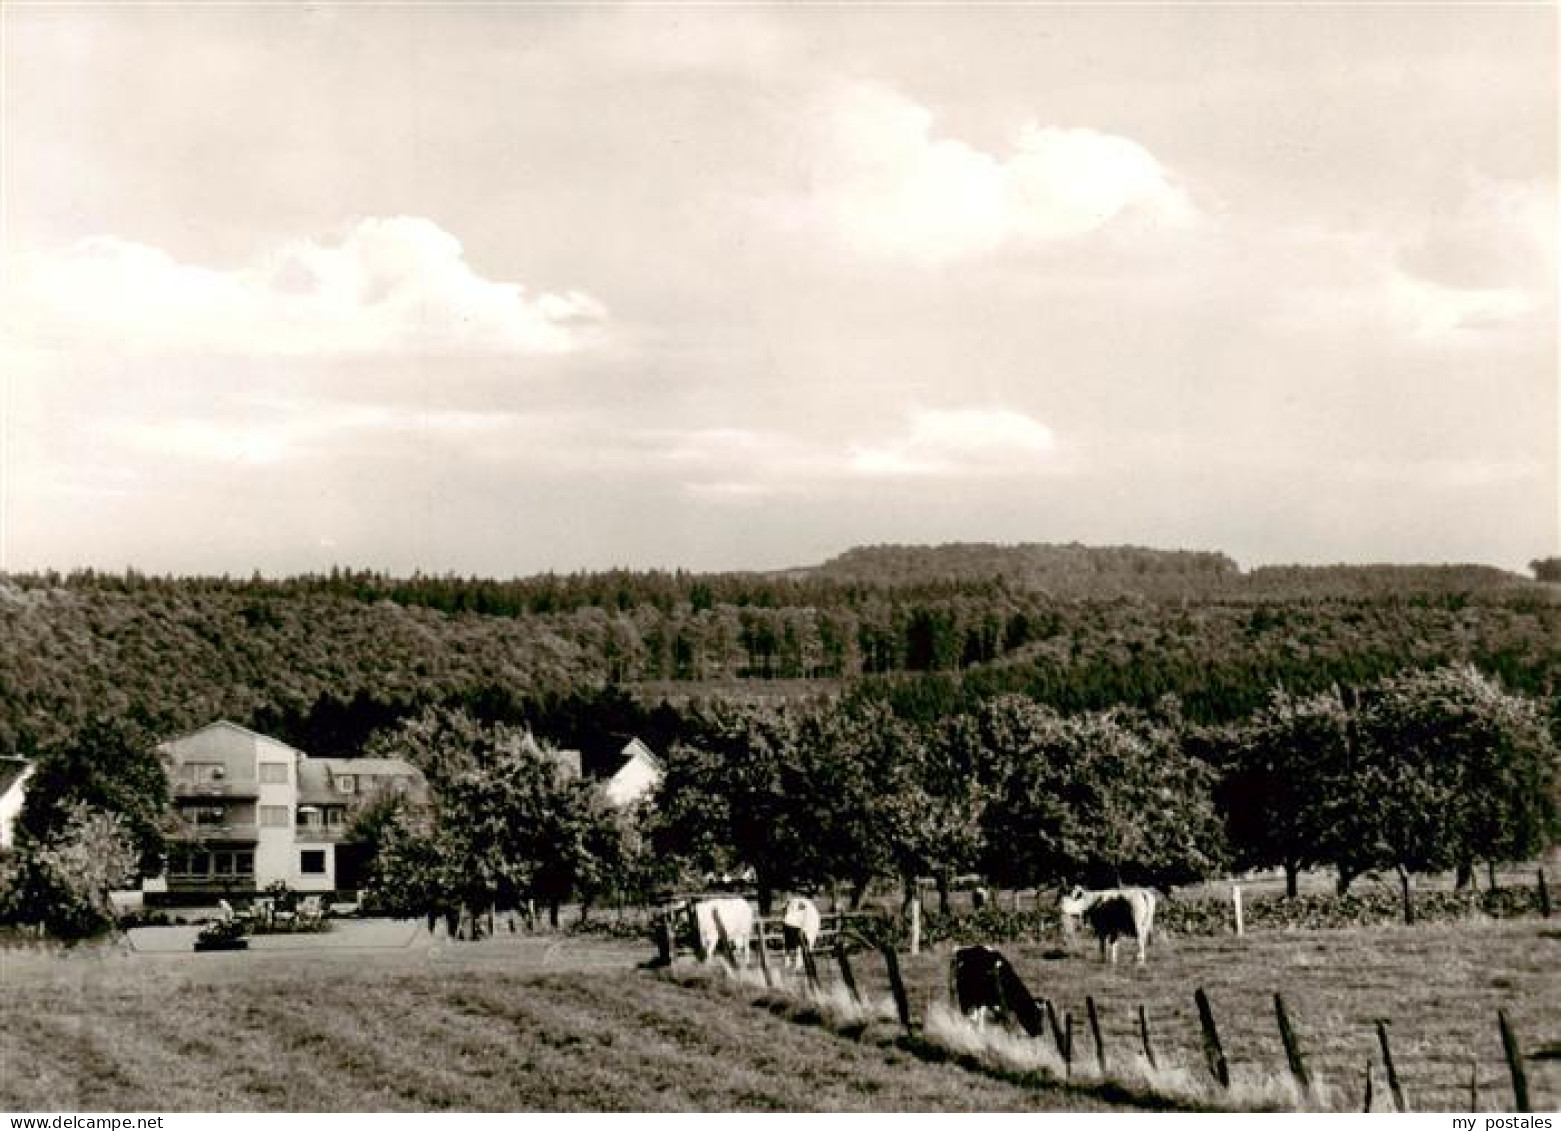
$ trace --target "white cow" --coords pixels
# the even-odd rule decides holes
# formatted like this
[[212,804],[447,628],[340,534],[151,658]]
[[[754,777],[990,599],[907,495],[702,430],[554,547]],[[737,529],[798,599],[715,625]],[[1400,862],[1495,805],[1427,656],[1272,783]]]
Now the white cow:
[[815,947],[820,932],[821,916],[815,904],[810,898],[793,896],[785,902],[782,920],[786,967],[802,966],[802,945],[804,941],[810,951]]
[[1111,964],[1116,964],[1118,937],[1131,935],[1136,939],[1139,965],[1146,962],[1146,947],[1152,928],[1156,902],[1153,891],[1142,888],[1122,888],[1088,891],[1080,886],[1059,900],[1059,909],[1064,916],[1083,916],[1098,936],[1103,962],[1109,946]]
[[751,905],[744,899],[736,897],[714,897],[693,901],[692,909],[702,953],[709,957],[718,954],[721,936],[715,921],[718,914],[721,925],[738,961],[745,966],[748,962],[749,944],[754,928],[755,913]]

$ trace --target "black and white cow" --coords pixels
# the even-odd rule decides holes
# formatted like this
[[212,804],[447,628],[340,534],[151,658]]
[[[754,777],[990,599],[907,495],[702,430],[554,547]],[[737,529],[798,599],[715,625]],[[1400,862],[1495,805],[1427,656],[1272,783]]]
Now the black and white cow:
[[782,928],[786,964],[789,969],[795,964],[799,968],[803,965],[802,952],[804,942],[810,952],[816,947],[821,928],[821,916],[813,900],[807,897],[795,896],[788,899],[783,907]]
[[1015,1020],[1031,1038],[1044,1035],[1044,1015],[1009,961],[1000,952],[985,946],[977,945],[958,949],[951,960],[949,977],[951,994],[963,1014],[980,1025],[988,1020],[1003,1023]]
[[1082,916],[1098,936],[1103,962],[1109,946],[1111,963],[1115,964],[1119,937],[1130,936],[1136,939],[1139,965],[1146,961],[1146,948],[1152,928],[1156,902],[1154,891],[1142,888],[1122,888],[1088,891],[1080,886],[1059,900],[1059,909],[1064,916]]

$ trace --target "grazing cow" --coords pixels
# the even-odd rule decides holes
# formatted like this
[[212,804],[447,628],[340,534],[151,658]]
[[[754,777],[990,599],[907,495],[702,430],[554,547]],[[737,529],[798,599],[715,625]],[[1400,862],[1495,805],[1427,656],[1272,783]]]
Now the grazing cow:
[[681,907],[689,909],[694,921],[701,952],[708,957],[717,955],[722,931],[716,927],[715,918],[719,915],[721,927],[732,946],[736,959],[744,965],[748,963],[749,941],[754,929],[754,912],[752,906],[744,899],[736,897],[714,897],[682,903]]
[[1030,1037],[1044,1036],[1044,1015],[1011,964],[1000,952],[985,946],[962,947],[954,953],[950,966],[950,991],[962,1013],[980,1025],[988,1019],[1003,1023],[1014,1019]]
[[802,947],[804,942],[810,951],[815,947],[820,931],[820,913],[812,899],[794,896],[786,901],[783,911],[782,926],[786,967],[803,966]]
[[1064,916],[1083,916],[1098,936],[1103,962],[1109,946],[1111,964],[1116,964],[1118,938],[1131,935],[1136,939],[1139,965],[1146,962],[1146,947],[1152,928],[1156,902],[1154,892],[1143,888],[1123,888],[1087,891],[1080,886],[1059,901],[1059,909]]

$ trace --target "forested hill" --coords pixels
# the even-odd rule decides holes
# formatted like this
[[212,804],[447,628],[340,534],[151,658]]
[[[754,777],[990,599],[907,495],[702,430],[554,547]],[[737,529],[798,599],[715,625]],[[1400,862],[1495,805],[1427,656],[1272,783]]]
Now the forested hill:
[[953,543],[935,546],[883,545],[853,548],[817,566],[784,571],[783,577],[887,585],[924,584],[937,581],[976,582],[997,580],[1059,596],[1110,597],[1127,595],[1274,598],[1391,596],[1415,593],[1532,589],[1534,582],[1520,575],[1484,565],[1379,565],[1265,566],[1244,573],[1230,556],[1215,551],[1162,550],[1131,546],[1091,547],[1078,544],[1021,544]]
[[[1405,668],[1468,660],[1519,691],[1556,703],[1561,671],[1561,608],[1557,589],[1484,568],[1393,567],[1238,571],[1223,555],[1073,547],[946,547],[858,550],[814,571],[786,576],[615,571],[502,581],[339,572],[280,580],[180,579],[90,573],[0,576],[0,755],[32,752],[104,715],[127,715],[162,735],[225,716],[322,754],[354,752],[367,732],[431,703],[464,705],[493,720],[530,721],[572,743],[606,687],[628,688],[644,702],[735,695],[783,687],[790,693],[829,692],[862,680],[887,689],[908,710],[937,711],[997,692],[1018,691],[1067,711],[1153,703],[1174,694],[1192,719],[1218,721],[1246,716],[1279,684],[1298,692],[1366,681]],[[897,564],[877,576],[841,576],[850,563],[906,563],[920,556],[958,568],[916,571]],[[1092,569],[1103,581],[1096,587],[1041,581]]]
[[1072,595],[1108,596],[1156,590],[1165,582],[1208,588],[1209,583],[1236,577],[1239,572],[1236,562],[1223,553],[1196,551],[1167,551],[1128,546],[1091,548],[1083,545],[953,543],[935,546],[883,545],[853,548],[815,567],[792,571],[792,575],[840,581],[896,585],[933,580],[982,581],[998,578],[1029,588]]

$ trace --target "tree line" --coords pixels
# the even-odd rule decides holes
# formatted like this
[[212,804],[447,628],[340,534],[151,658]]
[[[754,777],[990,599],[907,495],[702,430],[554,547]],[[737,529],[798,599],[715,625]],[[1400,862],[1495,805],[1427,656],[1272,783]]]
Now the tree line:
[[[750,869],[761,906],[784,891],[837,888],[859,902],[874,884],[895,884],[907,897],[930,877],[945,897],[957,876],[975,872],[1006,888],[1139,883],[1171,888],[1236,869],[1284,868],[1291,886],[1303,868],[1331,867],[1342,891],[1366,872],[1395,872],[1410,912],[1412,875],[1452,869],[1470,881],[1477,865],[1530,858],[1557,840],[1560,770],[1554,727],[1540,703],[1463,664],[1301,694],[1274,688],[1262,710],[1241,721],[1211,726],[1189,719],[1173,696],[1151,707],[1067,712],[1010,692],[934,717],[904,712],[869,686],[810,700],[694,703],[647,713],[623,697],[600,703],[613,725],[651,725],[667,772],[653,803],[622,811],[609,806],[593,780],[568,771],[554,744],[529,724],[481,718],[463,709],[432,707],[376,731],[364,753],[405,759],[424,771],[433,793],[427,808],[394,797],[359,814],[352,836],[372,862],[373,891],[385,910],[420,915],[536,902],[557,914],[562,903],[652,899],[658,891]],[[45,922],[61,933],[81,933],[107,921],[107,891],[131,876],[158,873],[168,832],[168,786],[150,734],[131,722],[104,718],[44,752],[27,795],[16,850],[0,864],[0,918]],[[565,739],[585,737],[591,703],[577,699],[559,714]]]
[[395,906],[485,906],[538,898],[556,910],[562,900],[649,899],[658,888],[698,885],[702,876],[747,873],[766,912],[779,892],[839,888],[856,904],[875,883],[896,885],[908,900],[925,877],[946,897],[957,875],[974,872],[1006,888],[1144,883],[1169,888],[1239,869],[1284,868],[1292,896],[1302,868],[1331,867],[1343,892],[1365,873],[1396,873],[1411,916],[1413,875],[1453,869],[1468,883],[1477,865],[1528,859],[1557,841],[1561,776],[1555,737],[1540,705],[1466,666],[1450,666],[1303,697],[1275,689],[1266,708],[1242,723],[1212,728],[1189,722],[1171,699],[1149,712],[1125,708],[1066,714],[1022,696],[1004,695],[929,723],[905,718],[876,696],[857,694],[809,702],[710,704],[692,710],[665,756],[666,776],[652,804],[617,813],[521,731],[437,713],[385,737],[381,746],[426,768],[439,799],[431,813],[404,813],[381,845],[380,889]]
[[[93,711],[135,718],[154,732],[178,732],[222,716],[280,736],[319,754],[350,754],[372,730],[431,705],[464,706],[478,713],[525,699],[529,718],[544,701],[620,685],[651,701],[741,695],[768,685],[806,695],[872,681],[897,703],[940,715],[1005,693],[1022,694],[1068,713],[1124,706],[1147,709],[1170,693],[1195,721],[1218,724],[1260,711],[1273,685],[1309,694],[1447,663],[1469,662],[1515,689],[1555,704],[1561,663],[1561,604],[1542,588],[1415,589],[1372,597],[1330,596],[1277,600],[1060,597],[1002,582],[943,582],[897,587],[834,581],[807,585],[734,580],[731,592],[710,580],[668,575],[675,602],[501,615],[359,598],[346,592],[358,581],[225,582],[220,579],[160,580],[79,575],[50,586],[44,578],[0,580],[0,755],[30,755],[69,735]],[[734,603],[764,593],[775,603]]]

